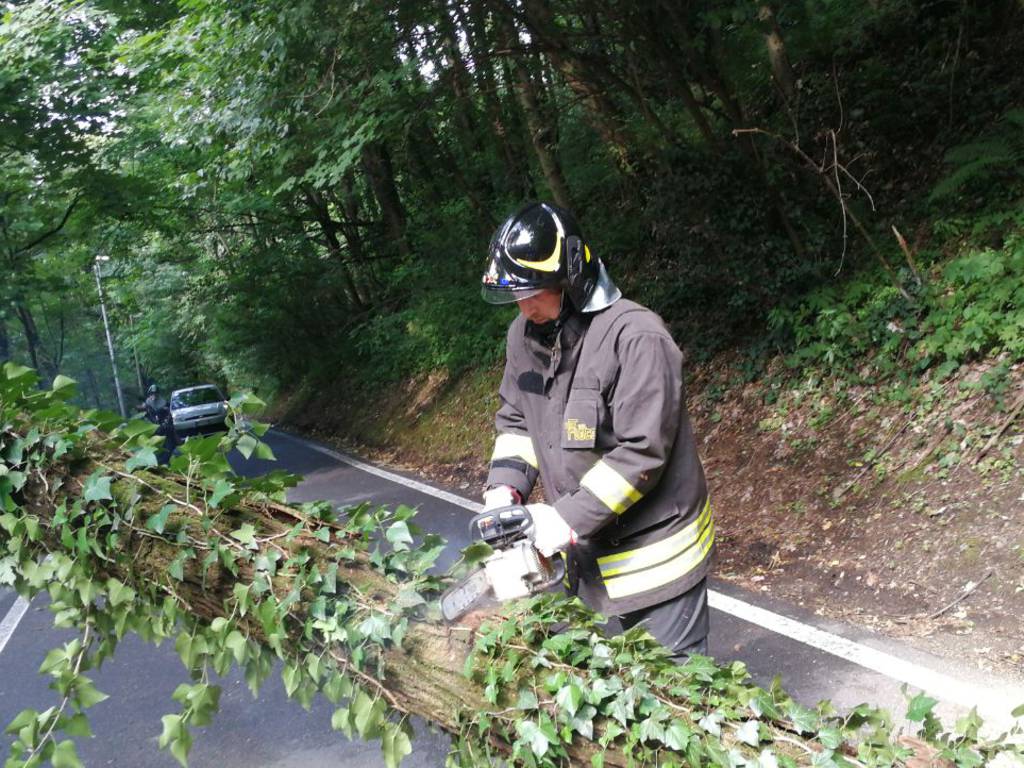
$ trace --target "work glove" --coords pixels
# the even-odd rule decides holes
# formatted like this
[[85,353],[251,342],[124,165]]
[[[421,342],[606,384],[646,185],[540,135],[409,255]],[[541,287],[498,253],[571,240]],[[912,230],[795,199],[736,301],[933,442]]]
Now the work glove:
[[486,490],[483,496],[484,503],[483,508],[483,512],[488,512],[492,510],[520,503],[520,497],[517,491],[511,487],[506,485],[499,485]]
[[534,530],[533,535],[534,546],[544,555],[548,557],[565,550],[576,541],[575,533],[559,514],[553,506],[538,503],[526,506],[532,517]]

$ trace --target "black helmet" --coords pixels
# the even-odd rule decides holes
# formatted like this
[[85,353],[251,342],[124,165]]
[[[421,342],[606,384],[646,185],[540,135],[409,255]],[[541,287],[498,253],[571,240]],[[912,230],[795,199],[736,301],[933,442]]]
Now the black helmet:
[[[508,218],[496,231],[490,243],[488,265],[482,279],[482,293],[485,300],[496,305],[526,298],[548,288],[562,287],[578,311],[595,311],[610,305],[621,295],[611,282],[599,259],[591,254],[573,215],[564,209],[545,203],[531,203]],[[602,298],[596,305],[591,300],[599,292]],[[597,291],[600,282],[604,290]]]
[[148,387],[146,392],[147,396],[159,394],[159,388],[156,384],[152,384]]

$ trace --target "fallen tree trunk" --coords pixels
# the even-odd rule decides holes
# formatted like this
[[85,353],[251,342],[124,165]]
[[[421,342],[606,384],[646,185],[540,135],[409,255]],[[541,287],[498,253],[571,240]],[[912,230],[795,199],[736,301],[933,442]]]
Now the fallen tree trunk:
[[[58,767],[75,746],[56,734],[81,735],[81,712],[99,698],[84,673],[114,650],[126,631],[154,640],[170,636],[195,682],[179,688],[180,713],[165,716],[161,741],[184,765],[191,742],[189,726],[209,723],[220,692],[206,681],[210,669],[222,675],[234,664],[243,669],[254,692],[280,658],[286,691],[306,705],[319,693],[339,706],[332,725],[351,736],[380,739],[389,766],[411,751],[407,715],[418,715],[452,733],[455,765],[487,765],[499,758],[526,765],[835,765],[898,764],[915,752],[894,742],[885,714],[863,706],[845,719],[801,707],[777,688],[765,691],[751,684],[741,663],[723,669],[698,656],[682,668],[669,664],[656,644],[641,631],[605,639],[594,616],[577,602],[547,595],[451,628],[438,622],[435,597],[443,582],[429,572],[444,543],[429,533],[414,542],[413,510],[349,509],[340,520],[329,504],[287,506],[280,498],[294,479],[283,475],[246,481],[230,473],[224,450],[269,452],[254,436],[234,425],[226,437],[188,441],[169,471],[155,468],[154,439],[144,424],[77,410],[63,403],[70,385],[60,379],[48,394],[34,391],[29,374],[8,364],[0,377],[0,568],[0,583],[12,583],[25,595],[48,588],[58,625],[79,627],[82,639],[50,653],[42,671],[54,676],[63,701],[44,713],[26,711],[12,725],[14,766],[48,758]],[[941,758],[960,750],[987,757],[1011,748],[964,737],[944,744],[933,727],[915,749]],[[930,716],[930,699],[917,698],[923,717]]]

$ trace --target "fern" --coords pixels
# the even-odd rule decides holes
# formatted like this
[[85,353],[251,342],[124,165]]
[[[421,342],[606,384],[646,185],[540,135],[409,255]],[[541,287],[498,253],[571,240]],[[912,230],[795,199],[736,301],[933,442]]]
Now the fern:
[[952,171],[935,185],[929,196],[929,202],[934,202],[954,196],[966,187],[990,183],[998,178],[1008,176],[1022,179],[1021,167],[1024,162],[1024,109],[1013,109],[1006,113],[993,127],[991,133],[976,140],[953,148],[946,153],[945,163],[952,167]]

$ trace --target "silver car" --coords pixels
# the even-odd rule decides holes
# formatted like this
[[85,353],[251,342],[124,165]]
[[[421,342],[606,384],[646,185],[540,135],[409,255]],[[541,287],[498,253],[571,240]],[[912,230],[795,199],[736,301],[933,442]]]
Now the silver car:
[[203,432],[226,430],[225,419],[227,412],[227,404],[221,391],[215,385],[201,385],[172,391],[170,399],[170,410],[175,429],[181,436]]

